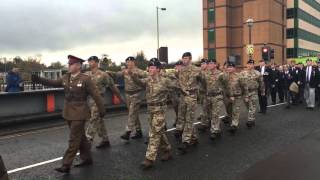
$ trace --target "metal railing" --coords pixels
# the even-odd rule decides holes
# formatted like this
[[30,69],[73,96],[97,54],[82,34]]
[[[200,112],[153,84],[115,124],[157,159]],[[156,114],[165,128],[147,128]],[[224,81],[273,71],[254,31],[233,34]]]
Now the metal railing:
[[[45,90],[60,89],[62,88],[54,88],[42,85],[42,84],[35,83],[30,81],[24,81],[22,84],[21,88],[21,92],[26,91],[32,91]],[[2,82],[2,84],[0,81],[0,93],[4,93],[6,88],[7,84]]]

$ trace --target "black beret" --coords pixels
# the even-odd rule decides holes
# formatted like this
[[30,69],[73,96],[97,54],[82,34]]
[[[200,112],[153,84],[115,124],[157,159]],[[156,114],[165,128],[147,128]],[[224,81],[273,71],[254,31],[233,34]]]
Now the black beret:
[[201,61],[201,65],[203,63],[207,63],[208,59],[202,58],[204,59],[201,59],[200,63]]
[[216,63],[216,59],[208,59],[207,63]]
[[99,62],[99,60],[97,56],[92,56],[90,57],[89,57],[88,61],[94,61]]
[[192,57],[192,54],[189,52],[185,52],[182,56],[182,58],[187,57]]
[[128,61],[135,61],[136,59],[132,56],[128,56],[130,57],[127,57],[125,61],[127,62]]
[[175,63],[176,67],[178,65],[183,65],[183,62],[180,60]]
[[156,66],[157,68],[161,68],[161,63],[157,58],[154,58],[150,59],[150,60],[148,64],[148,66]]

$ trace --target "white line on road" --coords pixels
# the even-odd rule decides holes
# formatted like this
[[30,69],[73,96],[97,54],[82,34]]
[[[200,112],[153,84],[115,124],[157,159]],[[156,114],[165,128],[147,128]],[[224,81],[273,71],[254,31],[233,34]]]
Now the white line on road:
[[[63,157],[59,157],[54,159],[46,161],[45,161],[31,165],[15,169],[11,170],[8,171],[8,174],[10,174],[21,171],[43,165],[52,163],[57,161],[62,160]],[[279,106],[287,103],[278,103],[280,104],[270,105],[266,107],[272,107]],[[172,129],[168,129],[167,132],[169,132],[174,130],[177,128],[170,128]],[[200,124],[200,122],[196,122],[194,123],[195,125]],[[221,116],[218,118],[222,118],[226,116]],[[79,154],[80,153],[77,153],[77,157]]]

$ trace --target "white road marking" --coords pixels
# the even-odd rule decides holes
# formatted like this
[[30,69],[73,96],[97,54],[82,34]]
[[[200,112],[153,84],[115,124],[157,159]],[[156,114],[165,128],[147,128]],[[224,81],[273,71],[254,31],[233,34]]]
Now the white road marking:
[[[39,166],[40,166],[51,163],[61,160],[62,160],[62,157],[58,157],[58,158],[53,159],[34,164],[19,168],[11,170],[8,171],[8,174],[10,174],[21,171],[32,168]],[[270,105],[266,107],[272,107],[279,106],[287,103],[278,103],[280,104]],[[167,132],[169,132],[174,130],[177,128],[170,128],[172,129],[168,129]],[[195,125],[200,124],[200,122],[196,122],[194,123]],[[226,116],[221,116],[218,118],[222,118]],[[77,153],[77,157],[79,154],[80,153]]]

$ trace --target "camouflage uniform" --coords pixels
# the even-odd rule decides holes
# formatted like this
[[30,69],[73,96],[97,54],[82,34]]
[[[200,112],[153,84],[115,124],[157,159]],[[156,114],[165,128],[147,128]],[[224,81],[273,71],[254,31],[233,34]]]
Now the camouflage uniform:
[[182,142],[190,144],[191,143],[197,141],[198,135],[197,136],[197,131],[194,124],[195,120],[195,119],[194,115],[197,107],[197,95],[198,81],[200,77],[200,69],[192,65],[189,65],[184,67],[180,72],[179,70],[178,77],[179,77],[178,82],[181,89],[181,93],[182,95],[180,99],[180,105],[179,112],[180,114],[178,118],[177,126],[177,130],[183,130],[182,138]]
[[[231,121],[231,126],[236,127],[240,126],[239,125],[240,111],[242,96],[246,98],[248,97],[248,88],[245,82],[245,80],[241,75],[240,73],[235,72],[233,73],[227,73],[228,85],[227,84],[226,98],[225,100],[227,109],[227,113],[230,118],[231,118],[232,122]],[[234,101],[231,100],[231,97],[233,97]]]
[[[200,83],[202,84],[199,87],[199,97],[200,103],[202,107],[202,111],[200,115],[200,119],[201,125],[203,125],[205,127],[209,127],[209,122],[212,117],[211,116],[211,108],[209,108],[210,102],[207,96],[206,91],[206,86],[205,88],[204,83]],[[205,75],[206,77],[209,73],[210,75],[210,71],[206,70],[202,71],[200,72],[201,79],[205,79]]]
[[178,117],[180,96],[180,89],[178,84],[178,80],[177,76],[176,71],[170,72],[165,72],[161,71],[161,76],[166,78],[172,81],[172,85],[174,85],[174,87],[171,87],[169,95],[169,99],[171,100],[172,106],[174,110],[176,115],[174,123],[174,125],[176,124]]
[[211,130],[210,128],[211,133],[218,133],[221,131],[220,126],[220,120],[219,115],[221,111],[221,107],[223,104],[223,90],[226,86],[227,82],[226,76],[220,70],[217,70],[213,71],[209,71],[201,77],[202,81],[201,81],[205,88],[208,101],[207,109],[208,109],[210,114],[211,120]]
[[[141,124],[139,118],[139,112],[143,88],[135,82],[133,80],[131,76],[126,74],[121,73],[123,72],[119,72],[114,75],[119,76],[123,76],[124,78],[125,88],[125,92],[127,107],[129,112],[126,130],[131,132],[135,130],[136,131],[142,130],[141,129]],[[143,78],[147,76],[147,73],[140,69],[136,68],[135,68],[131,70],[131,71],[139,76],[139,78]]]
[[140,80],[136,74],[132,73],[131,75],[135,82],[139,82],[146,87],[146,99],[148,107],[149,116],[148,120],[150,125],[149,134],[149,141],[147,150],[146,155],[146,159],[153,161],[157,160],[156,159],[159,148],[162,153],[167,152],[171,150],[171,146],[165,133],[166,132],[165,127],[166,122],[165,121],[165,114],[167,107],[167,102],[168,94],[171,88],[175,86],[170,80],[162,76],[158,76],[154,79],[150,77],[141,79]]
[[253,69],[254,70],[243,71],[242,74],[248,87],[248,102],[245,102],[246,105],[248,110],[248,121],[255,121],[255,114],[257,105],[258,97],[258,88],[260,88],[260,90],[264,95],[264,91],[265,89],[262,75],[257,71]]
[[[97,105],[96,104],[93,99],[89,96],[88,99],[88,103],[90,108],[91,114],[90,118],[87,125],[86,135],[88,139],[92,141],[94,137],[96,133],[102,140],[103,141],[108,141],[108,137],[107,132],[103,118],[100,117]],[[91,78],[98,88],[100,93],[103,98],[106,90],[106,88],[114,87],[114,82],[112,78],[106,73],[100,70],[96,70],[98,71],[94,73],[90,71],[87,73]]]

